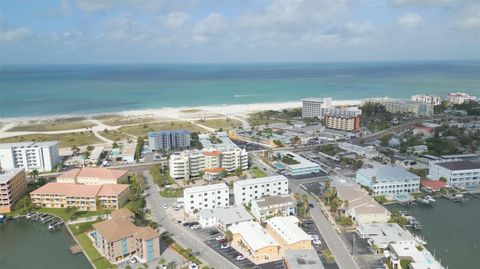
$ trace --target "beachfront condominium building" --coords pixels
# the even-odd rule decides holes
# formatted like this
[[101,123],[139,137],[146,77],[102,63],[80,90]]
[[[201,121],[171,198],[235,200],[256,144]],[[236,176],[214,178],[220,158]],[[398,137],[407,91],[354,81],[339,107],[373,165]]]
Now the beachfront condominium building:
[[428,103],[418,102],[407,100],[398,99],[390,98],[374,98],[372,99],[368,99],[367,101],[381,104],[385,107],[387,111],[396,114],[411,114],[417,117],[431,117],[433,114],[433,105]]
[[45,142],[30,142],[8,143],[0,143],[0,165],[4,168],[23,168],[29,171],[36,170],[40,172],[50,171],[53,170],[60,161],[58,149],[58,141],[47,141]]
[[92,225],[93,231],[89,232],[89,236],[93,243],[94,247],[98,250],[100,254],[106,258],[112,263],[117,263],[122,262],[131,257],[137,258],[139,262],[144,263],[150,262],[160,257],[160,235],[152,228],[148,226],[144,227],[136,226],[131,218],[125,218],[120,214],[114,214],[115,210],[112,214],[112,219],[106,220]]
[[253,200],[268,196],[284,195],[289,193],[288,186],[288,180],[285,176],[281,175],[276,175],[278,176],[273,176],[255,179],[239,180],[234,182],[234,193],[235,205],[248,204]]
[[428,95],[423,94],[419,95],[414,95],[411,97],[411,101],[426,103],[434,105],[440,105],[442,101],[442,99],[440,96],[432,95]]
[[0,213],[8,213],[12,211],[15,204],[27,191],[26,174],[24,169],[20,168],[4,169],[0,167]]
[[186,130],[169,130],[168,131],[148,132],[149,149],[152,151],[157,150],[167,150],[184,149],[190,147],[190,132]]
[[316,117],[321,118],[323,111],[324,108],[330,108],[331,106],[332,98],[328,97],[329,98],[311,98],[303,99],[302,102],[302,117],[305,118],[312,118]]
[[381,165],[373,168],[359,169],[356,174],[356,182],[371,189],[374,195],[384,195],[390,198],[398,199],[402,199],[405,194],[417,192],[419,191],[420,183],[420,177],[398,166],[385,165]]
[[33,204],[38,207],[53,208],[58,208],[75,207],[81,211],[96,211],[101,208],[108,209],[119,209],[126,203],[129,192],[129,185],[127,184],[85,185],[81,184],[63,183],[51,182],[31,192],[30,196]]
[[462,104],[469,101],[476,101],[476,96],[474,95],[469,94],[460,92],[457,92],[453,93],[449,93],[448,96],[448,101],[453,104]]
[[[224,132],[221,136],[216,136],[215,138],[207,137],[199,135],[200,141],[205,148],[201,150],[186,150],[181,152],[177,152],[171,155],[169,161],[169,166],[170,176],[175,179],[179,179],[183,178],[188,179],[192,177],[196,177],[204,174],[205,178],[209,180],[220,177],[223,172],[233,172],[239,168],[243,171],[248,169],[248,155],[245,149],[241,149],[232,142]],[[209,140],[211,140],[217,143],[214,143]]]
[[328,97],[329,98],[310,98],[302,100],[302,118],[317,118],[322,119],[326,115],[342,116],[349,117],[353,117],[361,115],[361,111],[358,107],[337,108],[332,106],[332,98]]
[[453,187],[468,188],[480,188],[480,163],[465,160],[463,161],[451,161],[447,162],[443,161],[436,162],[434,161],[430,162],[429,167],[429,178],[435,180],[445,179],[447,184]]
[[91,185],[116,184],[123,182],[127,182],[128,170],[123,170],[111,169],[100,167],[96,168],[92,167],[82,167],[84,168],[74,169],[70,170],[58,176],[56,181],[59,183],[69,183]]
[[229,190],[228,186],[224,182],[219,184],[215,184],[195,187],[191,187],[184,189],[184,209],[187,214],[194,214],[204,209],[220,208],[224,208],[229,207]]
[[266,229],[269,234],[286,249],[293,250],[304,250],[313,248],[312,243],[312,238],[304,231],[299,227],[299,219],[294,216],[287,216],[283,217],[274,217],[266,221],[267,225]]
[[296,203],[292,196],[288,194],[284,195],[270,196],[265,197],[251,201],[251,212],[253,216],[257,219],[265,219],[274,216],[283,216],[296,215]]
[[324,117],[324,123],[326,128],[351,132],[354,131],[358,131],[360,128],[360,117],[358,116],[350,116],[330,115],[326,114]]

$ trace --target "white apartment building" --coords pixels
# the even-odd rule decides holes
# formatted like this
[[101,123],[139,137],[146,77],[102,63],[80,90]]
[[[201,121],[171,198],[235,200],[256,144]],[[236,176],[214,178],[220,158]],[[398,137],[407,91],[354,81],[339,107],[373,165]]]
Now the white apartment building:
[[433,180],[438,180],[443,177],[447,180],[447,184],[453,187],[470,188],[476,188],[480,187],[480,163],[476,163],[471,161],[462,161],[438,162],[432,161],[429,165],[429,173],[428,177]]
[[366,99],[365,102],[370,102],[382,104],[388,112],[396,114],[412,114],[416,117],[431,117],[433,114],[433,105],[428,103],[418,102],[407,100],[391,98],[373,98],[369,99]]
[[190,132],[186,130],[167,130],[169,131],[149,132],[148,135],[149,148],[151,151],[156,150],[161,150],[184,149],[190,147]]
[[462,104],[468,101],[476,101],[476,96],[474,95],[469,94],[460,92],[455,92],[457,93],[449,93],[448,96],[448,101],[453,104]]
[[412,101],[431,104],[435,106],[436,105],[440,105],[442,101],[442,99],[440,96],[432,95],[428,95],[422,94],[420,95],[414,95],[411,97],[411,101]]
[[220,208],[224,208],[229,207],[229,190],[228,186],[224,182],[219,184],[215,184],[196,187],[192,187],[184,189],[184,205],[185,213],[189,214],[193,214],[195,210],[198,210],[199,212],[204,209]]
[[235,204],[238,205],[250,203],[251,201],[267,196],[273,196],[284,195],[289,193],[288,184],[288,179],[282,175],[274,176],[254,179],[241,180],[234,182],[234,194]]
[[57,141],[48,141],[44,142],[30,142],[8,143],[0,143],[0,163],[1,167],[9,169],[12,168],[24,168],[28,171],[37,170],[40,172],[50,171],[54,169],[58,162],[60,161]]
[[401,167],[388,165],[382,165],[377,167],[364,169],[359,169],[356,174],[356,182],[364,186],[368,187],[373,191],[373,195],[384,195],[390,198],[398,199],[400,194],[401,195],[420,191],[419,190],[420,184],[420,177],[407,171]]
[[366,146],[364,147],[352,144],[350,143],[342,142],[337,144],[339,148],[348,152],[352,152],[358,155],[363,157],[370,158],[378,157],[378,152],[374,146]]
[[245,149],[241,149],[230,140],[225,132],[219,132],[214,135],[204,134],[199,135],[199,139],[205,149],[200,150],[188,150],[171,154],[169,162],[170,174],[174,179],[187,178],[199,176],[201,172],[204,172],[207,179],[214,178],[224,171],[233,172],[237,169],[246,170],[248,169],[248,154]]
[[327,115],[347,117],[355,117],[361,115],[361,110],[356,107],[340,108],[336,108],[332,106],[332,98],[328,97],[329,98],[308,98],[302,100],[302,118],[312,118],[316,117],[322,120],[324,116]]

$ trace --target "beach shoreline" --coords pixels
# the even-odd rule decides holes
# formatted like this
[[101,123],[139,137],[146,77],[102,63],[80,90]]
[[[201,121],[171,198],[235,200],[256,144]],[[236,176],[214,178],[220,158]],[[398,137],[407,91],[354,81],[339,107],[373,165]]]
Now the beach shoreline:
[[[249,114],[269,110],[279,110],[297,108],[301,108],[303,102],[299,101],[292,101],[290,102],[266,103],[238,104],[197,106],[185,107],[169,107],[153,109],[144,109],[123,111],[111,112],[83,113],[52,115],[48,115],[13,117],[0,117],[0,121],[4,124],[18,123],[37,121],[53,121],[57,119],[67,118],[82,117],[89,119],[100,116],[111,115],[115,115],[127,117],[142,117],[149,116],[155,118],[188,119],[192,118],[210,117],[215,115],[225,117],[232,116],[247,117]],[[361,100],[334,100],[331,104],[338,106],[352,106],[361,104]]]

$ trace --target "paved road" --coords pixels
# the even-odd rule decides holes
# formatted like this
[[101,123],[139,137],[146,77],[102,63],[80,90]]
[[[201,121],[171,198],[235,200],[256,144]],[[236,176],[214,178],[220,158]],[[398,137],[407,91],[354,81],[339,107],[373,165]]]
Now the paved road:
[[194,232],[178,224],[173,222],[167,215],[163,208],[163,204],[172,202],[172,199],[161,197],[157,191],[152,178],[148,172],[144,172],[144,177],[146,180],[146,184],[148,187],[148,195],[146,198],[147,202],[150,206],[151,212],[155,221],[163,227],[168,232],[173,235],[173,239],[184,248],[191,248],[201,260],[205,261],[211,268],[220,269],[225,269],[238,268],[238,267],[204,244]]
[[[351,255],[346,245],[332,225],[322,213],[318,205],[309,210],[311,216],[314,221],[316,226],[326,243],[328,247],[332,253],[340,269],[360,269],[360,268]],[[290,184],[289,184],[292,192],[307,193],[309,198],[309,202],[316,204],[315,200],[313,198],[309,193],[303,190],[298,186],[304,181],[300,180],[289,180]]]

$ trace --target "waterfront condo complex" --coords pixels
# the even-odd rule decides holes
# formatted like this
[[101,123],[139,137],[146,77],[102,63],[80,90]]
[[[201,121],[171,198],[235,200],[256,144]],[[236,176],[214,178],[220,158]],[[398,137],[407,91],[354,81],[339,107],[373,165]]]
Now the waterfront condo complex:
[[31,192],[30,196],[33,204],[38,207],[53,208],[60,208],[75,207],[82,211],[96,211],[102,208],[107,209],[119,209],[126,203],[129,192],[129,185],[125,184],[86,185],[81,184],[63,183],[51,182]]
[[30,142],[8,143],[0,143],[0,165],[4,168],[24,168],[28,171],[36,170],[42,172],[50,171],[54,169],[60,160],[57,141],[48,141],[44,142]]
[[420,177],[412,173],[411,173],[400,167],[391,165],[382,165],[373,168],[359,169],[356,173],[356,182],[363,186],[369,187],[372,191],[374,195],[384,195],[392,198],[399,197],[403,194],[418,192],[420,185]]
[[448,101],[453,104],[462,104],[468,101],[476,101],[476,96],[474,95],[469,94],[460,92],[457,92],[453,93],[449,93],[448,96]]
[[368,102],[378,103],[384,106],[388,112],[394,113],[405,114],[411,114],[416,117],[431,117],[433,114],[433,104],[429,103],[407,100],[391,98],[373,98],[365,100]]
[[62,174],[57,177],[57,183],[68,183],[90,185],[117,184],[122,182],[126,182],[128,175],[128,170],[123,170],[103,168],[83,167],[84,168],[73,169],[66,172]]
[[442,98],[439,96],[433,95],[429,95],[422,94],[418,95],[414,95],[411,97],[411,101],[426,103],[434,105],[440,105],[442,101]]
[[15,204],[27,191],[26,173],[24,169],[20,168],[4,169],[0,167],[0,213],[8,213],[12,211]]
[[434,180],[439,180],[443,178],[449,186],[456,187],[466,188],[467,189],[472,188],[476,188],[480,187],[480,164],[475,162],[469,161],[452,161],[448,162],[440,161],[439,162],[431,161],[429,167],[429,173],[428,177]]
[[136,257],[139,261],[143,263],[152,261],[156,259],[160,256],[160,236],[155,230],[150,227],[138,227],[133,222],[133,214],[126,209],[122,209],[123,212],[116,213],[116,211],[112,212],[112,218],[98,223],[93,224],[93,231],[88,234],[93,240],[94,245],[101,255],[105,257],[111,262],[115,264],[131,257]]
[[150,151],[159,150],[169,150],[184,149],[190,147],[190,132],[186,130],[171,130],[167,131],[149,132],[148,135],[148,143]]

